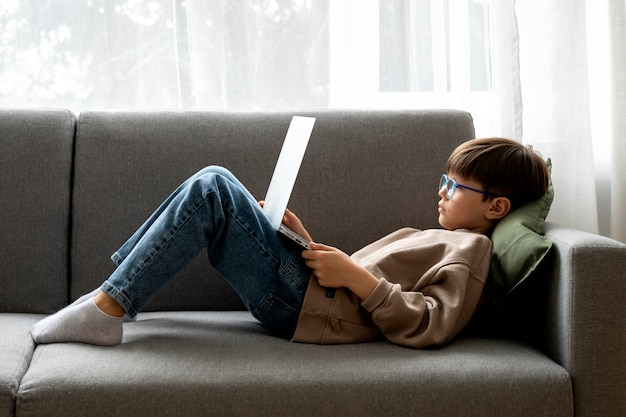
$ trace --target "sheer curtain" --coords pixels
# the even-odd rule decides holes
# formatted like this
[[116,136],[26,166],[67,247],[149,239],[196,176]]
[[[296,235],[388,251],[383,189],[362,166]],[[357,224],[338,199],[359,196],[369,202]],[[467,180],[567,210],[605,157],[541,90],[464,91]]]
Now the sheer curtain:
[[187,40],[193,101],[195,107],[237,109],[266,109],[327,107],[328,63],[328,1],[265,1],[194,0],[185,2],[186,12]]
[[474,114],[479,131],[500,131],[509,136],[519,137],[519,83],[515,71],[516,47],[507,40],[515,33],[513,0],[240,0],[82,0],[3,0],[0,10],[0,106],[64,106],[75,110],[99,108],[110,109],[195,108],[245,110],[344,107],[455,107],[468,109]]
[[516,18],[513,0],[386,0],[344,0],[330,3],[330,87],[329,106],[334,107],[412,108],[454,108],[470,111],[473,115],[478,135],[499,135],[521,139],[521,105]]
[[519,24],[522,97],[524,105],[523,117],[524,141],[531,142],[553,159],[553,174],[556,196],[549,218],[559,223],[626,241],[626,200],[625,196],[626,176],[626,123],[623,116],[625,107],[626,77],[624,42],[626,17],[623,0],[555,0],[548,2],[540,0],[517,1],[517,12]]
[[195,0],[2,0],[0,7],[0,106],[64,106],[74,110],[99,109],[203,108],[242,110],[314,107],[325,108],[328,102],[328,0],[213,0],[209,1]]
[[624,43],[626,39],[626,3],[622,0],[609,0],[609,22],[607,26],[609,30],[610,60],[611,68],[609,89],[611,100],[611,124],[612,130],[610,136],[611,151],[609,184],[610,188],[609,198],[610,204],[610,222],[608,227],[603,225],[601,232],[609,235],[621,241],[626,243],[626,120],[624,116],[626,112],[626,49],[624,49]]
[[328,108],[455,108],[469,111],[473,115],[478,136],[506,136],[535,146],[546,157],[552,157],[556,197],[549,218],[559,223],[626,241],[626,120],[623,116],[626,98],[626,58],[623,45],[626,34],[625,0],[250,0],[3,0],[0,6],[0,107],[66,107],[78,112],[85,109],[202,109],[257,110]]

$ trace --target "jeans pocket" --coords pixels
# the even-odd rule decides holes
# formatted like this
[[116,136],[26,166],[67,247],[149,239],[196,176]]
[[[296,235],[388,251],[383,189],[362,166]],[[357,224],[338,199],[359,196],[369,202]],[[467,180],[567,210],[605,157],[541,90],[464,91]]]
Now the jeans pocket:
[[264,299],[255,316],[270,333],[281,338],[291,339],[296,329],[300,313],[300,308],[295,308],[271,292]]

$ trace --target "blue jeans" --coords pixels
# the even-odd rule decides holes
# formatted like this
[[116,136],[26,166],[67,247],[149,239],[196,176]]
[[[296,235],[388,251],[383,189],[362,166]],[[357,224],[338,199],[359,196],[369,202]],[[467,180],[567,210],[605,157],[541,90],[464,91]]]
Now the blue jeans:
[[206,247],[210,263],[238,293],[248,310],[272,333],[289,339],[294,333],[310,276],[312,272],[304,263],[299,246],[278,234],[262,211],[257,201],[233,175],[224,168],[212,166],[201,170],[178,187],[137,231],[112,257],[118,267],[100,289],[116,300],[131,318],[183,267]]

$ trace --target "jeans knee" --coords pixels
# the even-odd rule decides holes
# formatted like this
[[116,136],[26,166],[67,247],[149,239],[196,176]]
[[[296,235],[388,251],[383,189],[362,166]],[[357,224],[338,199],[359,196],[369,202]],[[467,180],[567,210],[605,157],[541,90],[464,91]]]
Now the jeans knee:
[[224,198],[225,195],[232,195],[237,190],[243,191],[244,188],[235,176],[226,168],[219,166],[208,166],[197,173],[189,184],[189,188],[191,192],[199,192],[204,198],[211,193],[216,193],[220,195],[220,198]]
[[235,177],[228,169],[221,166],[215,165],[211,165],[204,168],[197,172],[196,177],[201,177],[217,175],[231,179]]
[[226,168],[219,166],[208,166],[196,174],[193,179],[188,185],[191,189],[190,192],[196,192],[200,193],[202,197],[206,199],[209,194],[214,194],[219,195],[219,199],[224,203],[226,199],[241,202],[256,201],[252,195],[240,181]]
[[212,165],[213,166],[208,166],[197,172],[192,181],[198,184],[205,185],[218,183],[233,183],[237,181],[233,174],[229,170],[225,168],[220,166]]

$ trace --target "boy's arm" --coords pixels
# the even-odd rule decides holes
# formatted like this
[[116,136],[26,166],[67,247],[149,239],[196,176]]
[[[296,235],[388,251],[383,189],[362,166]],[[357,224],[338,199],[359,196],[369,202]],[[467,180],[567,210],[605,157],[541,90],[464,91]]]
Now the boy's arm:
[[371,295],[360,304],[371,313],[373,320],[388,340],[401,345],[419,347],[445,344],[458,334],[469,321],[479,305],[483,288],[482,282],[472,277],[465,265],[457,263],[448,265],[438,270],[429,285],[416,291],[403,291],[399,285],[382,279]]
[[306,265],[312,269],[320,285],[326,288],[337,288],[344,287],[348,289],[358,296],[362,300],[367,299],[379,283],[379,279],[364,268],[355,263],[347,254],[333,247],[313,242],[309,243],[311,250],[303,251],[303,256],[306,261]]
[[311,242],[311,250],[302,252],[307,264],[313,271],[320,285],[327,288],[345,287],[358,296],[363,307],[370,312],[375,323],[389,341],[402,345],[419,348],[427,346],[444,344],[451,340],[467,323],[476,309],[480,300],[483,286],[481,282],[472,278],[466,265],[460,264],[450,264],[438,270],[430,284],[420,290],[403,291],[400,285],[378,278],[336,248]]

